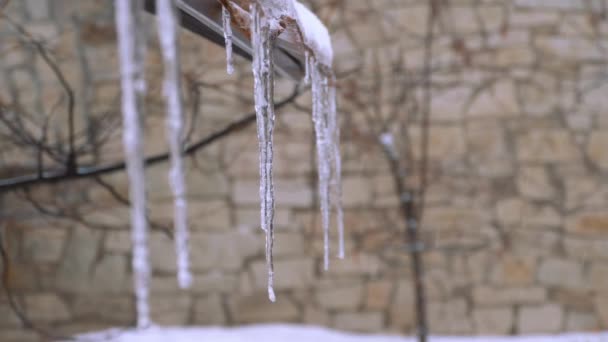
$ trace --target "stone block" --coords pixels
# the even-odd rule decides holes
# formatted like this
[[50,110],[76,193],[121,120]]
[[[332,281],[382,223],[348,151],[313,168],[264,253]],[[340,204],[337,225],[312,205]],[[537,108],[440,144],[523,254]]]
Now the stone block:
[[60,297],[55,294],[45,293],[40,294],[34,294],[25,296],[24,299],[25,306],[28,318],[35,322],[50,322],[65,321],[71,318],[72,316],[67,305]]
[[[315,279],[314,258],[298,258],[296,259],[275,259],[274,266],[274,285],[276,290],[299,289],[307,288],[311,286]],[[257,289],[267,289],[267,274],[266,261],[259,261],[252,264],[250,268],[252,279],[254,279],[254,284]]]
[[191,234],[190,244],[191,260],[192,269],[196,271],[204,271],[212,269],[218,269],[232,271],[238,270],[244,263],[246,259],[259,255],[263,255],[265,241],[263,237],[246,231],[232,231],[224,233],[195,233]]
[[194,323],[201,325],[223,325],[227,323],[227,319],[222,302],[222,298],[218,295],[211,295],[205,297],[196,299],[194,305]]
[[598,292],[600,292],[608,290],[608,264],[593,263],[589,270],[589,279],[588,283],[590,284],[591,288]]
[[496,308],[482,308],[473,310],[473,318],[475,325],[475,333],[482,335],[506,335],[510,334],[514,327],[514,310],[510,307],[500,307]]
[[600,237],[608,236],[608,215],[603,212],[584,212],[568,219],[565,225],[565,227],[568,232],[582,236],[593,237],[593,236]]
[[384,323],[384,315],[380,312],[351,312],[347,313],[339,313],[334,316],[333,326],[338,329],[349,331],[371,333],[377,333],[382,331]]
[[585,312],[569,311],[566,315],[566,322],[565,331],[595,331],[600,329],[600,325],[598,320],[596,316],[593,312]]
[[294,322],[300,318],[300,314],[298,309],[294,302],[287,296],[278,294],[277,299],[275,303],[270,302],[265,291],[263,292],[257,292],[249,296],[230,296],[228,306],[230,311],[230,315],[235,323],[251,323],[274,322]]
[[75,317],[82,317],[91,316],[99,318],[106,322],[110,322],[121,325],[129,325],[135,320],[135,310],[133,298],[132,296],[101,295],[87,295],[85,296],[77,296],[73,302],[72,306],[72,310]]
[[321,308],[332,310],[352,310],[356,309],[361,305],[363,293],[363,286],[356,284],[348,286],[334,286],[330,288],[318,289],[316,293],[316,299]]
[[556,195],[556,191],[551,182],[548,174],[545,168],[541,167],[527,167],[523,168],[520,168],[517,180],[517,186],[520,193],[525,197],[534,200],[550,200]]
[[581,263],[572,260],[552,258],[553,259],[547,259],[541,262],[538,271],[538,279],[540,284],[552,287],[571,289],[583,289],[586,287],[583,275],[583,268]]
[[523,162],[531,162],[535,163],[542,162],[553,162],[557,163],[564,162],[575,162],[580,159],[580,155],[569,132],[565,130],[545,130],[535,129],[517,138],[517,155],[519,160]]
[[492,271],[491,276],[492,283],[498,285],[520,286],[529,285],[535,280],[536,272],[536,258],[533,256],[524,256],[508,254],[498,260],[498,263]]
[[365,289],[365,296],[364,305],[366,309],[373,310],[384,310],[389,306],[393,289],[394,288],[393,283],[387,280],[376,280],[367,282]]
[[193,301],[189,295],[183,294],[173,294],[171,295],[159,295],[151,296],[149,301],[150,305],[150,312],[151,320],[157,324],[164,325],[187,325],[190,321],[191,306]]
[[326,311],[321,310],[315,307],[306,306],[304,310],[304,316],[303,323],[310,325],[323,326],[330,326],[330,318]]
[[132,286],[127,275],[127,271],[129,268],[126,257],[121,255],[112,255],[106,254],[95,267],[93,273],[91,285],[89,289],[91,292],[110,293],[128,293]]
[[342,177],[342,203],[345,208],[352,207],[359,207],[367,205],[371,202],[372,196],[372,185],[370,180],[366,177],[361,176],[357,177],[351,176],[353,177]]
[[75,292],[81,293],[89,291],[90,281],[90,272],[97,257],[98,247],[102,236],[101,232],[89,229],[81,226],[76,226],[73,230],[68,240],[65,252],[62,260],[56,273],[56,279],[55,281],[57,288],[67,292]]
[[65,241],[67,237],[67,231],[63,229],[57,229],[49,227],[35,227],[37,228],[27,230],[24,235],[23,246],[25,255],[34,262],[57,262],[61,257]]
[[475,305],[484,306],[509,305],[524,304],[532,304],[541,303],[545,301],[547,297],[547,289],[538,286],[501,288],[495,287],[481,286],[473,288],[472,297]]
[[132,249],[131,236],[130,231],[110,231],[106,233],[104,244],[105,250],[110,252],[117,253],[129,253]]
[[358,254],[356,255],[349,255],[343,259],[331,260],[329,274],[339,276],[361,276],[366,275],[371,276],[379,274],[383,267],[383,264],[379,257],[375,255],[365,254]]
[[456,298],[445,301],[437,302],[430,302],[428,305],[428,320],[435,323],[431,327],[431,331],[435,334],[454,334],[458,335],[473,334],[473,324],[468,314],[468,306],[466,300],[462,298]]
[[520,308],[519,313],[517,327],[517,332],[522,334],[558,333],[563,330],[564,311],[561,306],[554,304],[547,304],[540,306],[524,306]]

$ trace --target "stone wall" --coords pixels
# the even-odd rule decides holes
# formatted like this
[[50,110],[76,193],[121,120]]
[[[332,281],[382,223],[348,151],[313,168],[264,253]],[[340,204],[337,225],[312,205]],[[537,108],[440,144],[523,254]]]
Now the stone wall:
[[[550,333],[608,328],[608,121],[604,118],[608,88],[605,84],[607,24],[598,2],[578,0],[452,0],[442,11],[434,42],[429,180],[422,230],[429,247],[423,257],[430,327],[434,334],[495,334]],[[277,196],[275,257],[277,303],[267,301],[263,235],[259,228],[257,145],[253,126],[231,135],[188,158],[189,213],[192,230],[191,248],[194,283],[192,290],[177,289],[173,243],[165,228],[171,225],[172,211],[166,163],[148,168],[153,276],[151,287],[152,320],[162,325],[230,325],[277,321],[316,324],[353,331],[413,333],[415,326],[414,301],[408,255],[401,237],[403,226],[389,168],[366,120],[366,109],[353,103],[350,85],[373,83],[377,70],[385,71],[400,46],[405,52],[405,65],[413,70],[421,66],[427,14],[426,0],[362,1],[347,0],[339,10],[328,5],[329,1],[316,1],[318,13],[331,24],[339,73],[361,67],[357,76],[342,76],[340,87],[343,116],[344,192],[347,259],[332,259],[329,272],[322,271],[322,233],[319,229],[313,146],[308,94],[301,95],[296,105],[284,108],[277,119],[275,186]],[[134,324],[127,208],[107,188],[87,179],[32,188],[33,203],[23,191],[3,194],[1,211],[5,241],[11,256],[8,284],[23,310],[36,325],[63,334]],[[91,118],[108,118],[101,127],[109,134],[95,157],[85,158],[83,163],[106,163],[121,158],[115,40],[111,7],[93,1],[61,0],[12,1],[5,10],[37,37],[43,38],[77,93],[78,128],[91,127]],[[182,38],[185,87],[197,80],[201,91],[200,117],[193,135],[200,138],[252,110],[249,65],[239,60],[235,77],[225,75],[223,50],[185,32]],[[19,109],[35,115],[57,109],[53,121],[65,118],[65,104],[55,78],[32,50],[20,46],[7,24],[0,29],[2,42],[0,103],[22,105]],[[162,71],[150,17],[150,93],[147,105],[147,153],[165,151],[159,76]],[[0,293],[0,341],[37,341],[37,333],[22,329],[4,291]],[[34,170],[35,155],[31,150],[2,150],[2,177]],[[127,196],[126,176],[120,172],[102,177],[121,196]],[[413,116],[407,129],[413,146],[420,146],[420,119]],[[381,81],[389,91],[402,74],[389,70]],[[281,79],[277,84],[277,98],[289,92],[293,84]],[[356,94],[371,103],[385,93]],[[187,104],[194,102],[191,92],[187,94]]]

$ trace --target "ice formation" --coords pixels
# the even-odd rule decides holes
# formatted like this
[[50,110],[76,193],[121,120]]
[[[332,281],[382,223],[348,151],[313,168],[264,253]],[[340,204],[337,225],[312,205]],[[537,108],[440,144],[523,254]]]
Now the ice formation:
[[142,130],[140,119],[141,113],[141,104],[146,91],[146,86],[144,73],[145,39],[142,32],[136,29],[141,25],[141,14],[143,10],[143,1],[132,1],[116,0],[116,23],[118,36],[119,56],[121,71],[122,104],[123,126],[123,140],[129,185],[129,190],[131,205],[131,218],[133,253],[132,263],[134,278],[137,318],[137,327],[144,327],[150,324],[148,299],[149,293],[150,269],[147,243],[148,233],[146,214],[146,201],[143,144]]
[[231,75],[234,71],[233,53],[232,42],[231,16],[229,11],[226,7],[222,6],[222,19],[224,35],[225,43],[226,55],[227,73]]
[[[273,162],[274,100],[274,73],[273,50],[278,36],[290,25],[294,25],[305,55],[305,84],[311,84],[313,99],[313,120],[316,138],[319,181],[319,192],[324,240],[324,269],[329,267],[329,232],[331,207],[336,211],[339,239],[339,258],[344,256],[343,230],[340,180],[341,166],[339,146],[339,124],[336,111],[336,98],[335,80],[331,69],[333,54],[328,31],[318,18],[304,6],[295,0],[251,0],[250,13],[226,0],[238,18],[231,18],[230,8],[222,7],[222,19],[227,57],[227,72],[232,74],[232,19],[250,26],[253,55],[254,94],[259,148],[261,227],[266,235],[266,258],[268,270],[268,294],[271,301],[276,300],[273,288],[274,196],[272,168]],[[123,140],[129,183],[133,252],[133,267],[138,327],[150,326],[148,297],[149,293],[150,271],[147,242],[148,236],[142,127],[141,123],[143,98],[146,91],[144,72],[145,38],[141,23],[142,0],[125,1],[116,0],[116,21],[121,69],[122,107],[124,125]],[[191,282],[188,254],[187,206],[183,167],[183,108],[181,100],[177,38],[177,25],[173,0],[156,0],[159,39],[163,56],[165,75],[163,87],[167,111],[167,130],[171,166],[169,178],[174,198],[175,241],[178,267],[178,280],[181,287],[188,287]]]
[[268,288],[269,298],[274,302],[273,279],[274,272],[272,258],[274,202],[274,194],[272,180],[274,113],[273,101],[274,71],[272,53],[275,40],[285,28],[285,17],[295,20],[298,32],[300,33],[305,57],[305,83],[311,83],[313,99],[313,120],[316,138],[319,184],[319,193],[324,241],[324,267],[327,271],[329,264],[329,230],[331,205],[335,208],[337,216],[338,234],[340,239],[338,257],[344,257],[343,230],[340,181],[341,164],[339,148],[339,126],[336,110],[334,77],[331,69],[333,54],[330,37],[327,29],[315,15],[299,2],[292,0],[260,0],[251,2],[251,38],[253,50],[253,65],[255,102],[260,158],[260,182],[261,226],[266,234],[266,255],[268,270]]
[[274,68],[272,54],[275,33],[272,22],[263,14],[263,8],[254,1],[251,6],[251,31],[253,54],[254,95],[259,147],[261,226],[266,235],[266,256],[268,272],[268,293],[270,301],[275,301],[275,296],[273,288],[273,276],[274,272],[272,251],[273,243],[274,194],[272,174],[273,156],[274,105],[273,97],[274,89]]
[[183,107],[181,102],[179,57],[177,42],[177,24],[173,0],[156,0],[159,39],[164,62],[164,78],[163,91],[165,98],[167,110],[167,135],[170,148],[170,160],[171,168],[169,174],[169,182],[171,186],[174,198],[174,217],[175,245],[177,258],[178,282],[181,288],[187,288],[191,285],[192,279],[189,268],[188,247],[188,225],[187,218],[188,214],[186,196],[186,189],[184,180],[183,153],[182,143],[183,139]]

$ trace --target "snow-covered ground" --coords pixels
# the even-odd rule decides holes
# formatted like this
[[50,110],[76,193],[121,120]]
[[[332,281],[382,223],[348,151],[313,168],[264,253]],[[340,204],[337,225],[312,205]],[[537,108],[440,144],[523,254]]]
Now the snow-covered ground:
[[[296,325],[255,325],[235,328],[210,327],[200,328],[154,327],[144,330],[110,330],[98,333],[89,334],[82,336],[86,341],[129,342],[205,342],[209,341],[218,342],[248,342],[253,341],[276,342],[408,342],[415,342],[414,338],[408,337],[381,335],[362,335],[342,332],[319,327]],[[449,337],[445,336],[431,337],[429,342],[463,342],[467,341],[480,342],[597,342],[608,342],[608,332],[600,333],[576,333],[557,335],[514,337]]]

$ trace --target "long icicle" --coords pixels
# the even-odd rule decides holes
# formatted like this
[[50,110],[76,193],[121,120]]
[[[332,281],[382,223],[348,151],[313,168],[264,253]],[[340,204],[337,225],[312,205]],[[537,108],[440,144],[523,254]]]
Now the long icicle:
[[341,169],[340,138],[340,126],[336,105],[336,92],[335,77],[332,76],[329,88],[328,98],[329,104],[328,112],[329,127],[328,132],[331,136],[331,159],[333,162],[333,171],[331,183],[332,190],[332,196],[331,201],[335,211],[336,211],[336,221],[338,229],[338,257],[342,259],[345,257],[344,244],[344,224],[343,219]]
[[232,39],[231,16],[229,10],[224,6],[222,6],[222,19],[224,36],[225,42],[226,56],[226,60],[227,74],[232,75],[234,71],[233,50],[232,43]]
[[276,298],[273,285],[274,281],[273,249],[274,235],[273,227],[274,211],[274,194],[272,173],[273,153],[274,107],[273,99],[274,89],[274,66],[272,58],[273,38],[270,26],[259,5],[254,1],[251,5],[251,33],[253,52],[253,61],[252,65],[254,80],[255,105],[260,155],[260,189],[261,211],[261,226],[266,234],[266,256],[268,272],[268,291],[269,299],[274,302]]
[[330,221],[329,192],[329,185],[331,170],[329,159],[330,158],[328,146],[329,144],[327,115],[328,103],[328,80],[321,70],[321,66],[317,63],[312,69],[312,76],[313,120],[316,139],[318,174],[319,199],[321,210],[321,217],[324,240],[324,269],[329,270],[329,225]]
[[129,194],[132,207],[131,218],[133,253],[132,263],[136,301],[137,321],[137,326],[142,328],[150,325],[149,305],[148,300],[149,292],[150,270],[147,242],[148,236],[146,214],[146,204],[145,179],[143,153],[143,141],[140,118],[143,111],[141,107],[146,90],[144,71],[145,49],[145,38],[142,30],[141,15],[143,11],[143,1],[137,0],[130,1],[116,0],[115,4],[121,77],[123,127],[123,141],[129,181]]
[[179,65],[178,41],[176,15],[173,0],[156,0],[159,39],[164,62],[165,77],[163,87],[163,92],[166,100],[167,116],[166,122],[168,143],[170,147],[170,160],[171,168],[169,174],[169,180],[174,198],[174,214],[175,246],[177,258],[177,274],[179,286],[186,289],[191,285],[192,279],[189,263],[188,241],[189,237],[187,218],[188,214],[184,174],[182,141],[183,137],[183,108],[181,100]]

